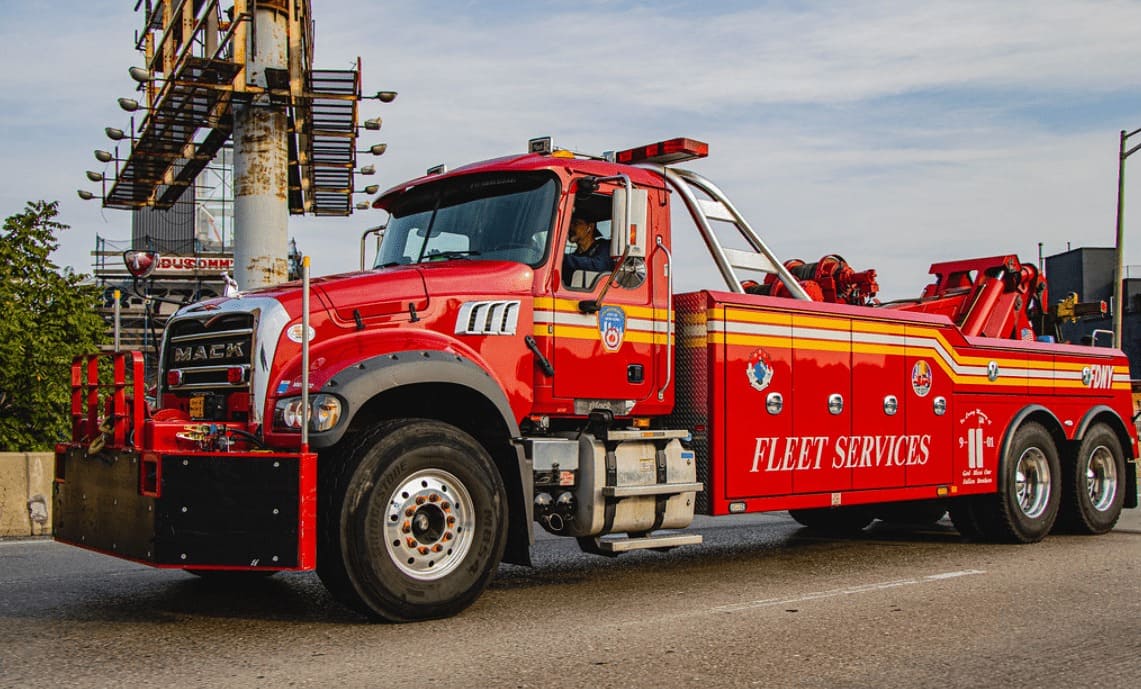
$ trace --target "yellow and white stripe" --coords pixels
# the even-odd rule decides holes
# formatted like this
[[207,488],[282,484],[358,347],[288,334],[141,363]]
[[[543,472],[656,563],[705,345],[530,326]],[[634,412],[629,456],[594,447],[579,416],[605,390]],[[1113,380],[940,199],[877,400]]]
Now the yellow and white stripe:
[[[847,351],[850,346],[853,354],[861,354],[929,357],[957,384],[981,384],[1011,387],[1025,386],[1047,388],[1090,389],[1083,381],[1083,369],[1095,364],[1079,362],[1055,362],[1051,354],[998,352],[992,357],[965,355],[948,343],[939,327],[886,321],[866,321],[848,318],[737,309],[726,307],[710,309],[701,320],[690,314],[683,318],[683,341],[687,347],[719,344],[791,349],[825,351]],[[1118,365],[1113,368],[1112,390],[1129,390],[1129,372],[1126,366]],[[999,367],[999,377],[993,382],[987,379],[988,367],[992,361]]]
[[[577,301],[550,297],[535,299],[533,316],[534,324],[533,334],[539,337],[554,336],[558,338],[601,341],[597,314],[583,314],[579,309]],[[671,329],[667,323],[667,309],[620,304],[608,304],[622,309],[626,315],[625,342],[648,344],[667,344]]]

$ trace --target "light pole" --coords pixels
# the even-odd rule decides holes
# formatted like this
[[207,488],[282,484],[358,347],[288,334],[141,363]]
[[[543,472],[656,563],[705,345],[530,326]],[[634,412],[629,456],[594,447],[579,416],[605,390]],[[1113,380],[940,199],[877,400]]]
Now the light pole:
[[1126,150],[1126,143],[1129,138],[1141,132],[1140,128],[1129,132],[1120,130],[1118,186],[1116,221],[1116,239],[1115,248],[1116,268],[1114,290],[1114,317],[1113,326],[1115,345],[1120,349],[1123,345],[1123,318],[1124,306],[1123,302],[1124,266],[1124,230],[1123,221],[1125,160],[1132,154],[1141,149],[1141,143]]

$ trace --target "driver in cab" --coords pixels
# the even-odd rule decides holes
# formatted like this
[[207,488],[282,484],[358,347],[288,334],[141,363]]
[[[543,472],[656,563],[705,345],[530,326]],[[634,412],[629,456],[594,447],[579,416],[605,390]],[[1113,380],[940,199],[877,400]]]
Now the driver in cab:
[[574,271],[609,272],[613,269],[613,261],[609,254],[609,248],[602,235],[597,229],[595,223],[588,221],[581,217],[574,217],[571,222],[569,237],[569,241],[575,245],[575,250],[571,253],[564,254],[562,266],[563,279],[569,281]]

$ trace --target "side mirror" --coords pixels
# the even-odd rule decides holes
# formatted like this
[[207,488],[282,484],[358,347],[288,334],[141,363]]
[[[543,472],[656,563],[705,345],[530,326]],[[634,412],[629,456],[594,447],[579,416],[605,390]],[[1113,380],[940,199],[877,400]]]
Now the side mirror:
[[612,196],[612,220],[611,255],[616,258],[626,255],[633,257],[645,257],[649,232],[647,221],[648,197],[645,189],[633,189],[627,204],[627,189],[617,188]]
[[371,228],[367,230],[362,234],[360,242],[360,270],[364,272],[366,264],[366,244],[367,240],[370,235],[375,235],[376,239],[376,252],[379,253],[380,246],[386,229],[386,224],[380,226]]
[[599,184],[596,177],[583,177],[578,180],[576,191],[576,199],[588,198],[598,190]]

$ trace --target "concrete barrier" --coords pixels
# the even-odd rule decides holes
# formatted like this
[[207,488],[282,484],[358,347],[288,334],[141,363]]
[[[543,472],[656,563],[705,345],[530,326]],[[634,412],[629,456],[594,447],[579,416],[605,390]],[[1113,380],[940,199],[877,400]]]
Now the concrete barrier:
[[52,453],[0,453],[0,538],[9,537],[50,536],[51,528],[52,483],[54,476],[54,457]]

